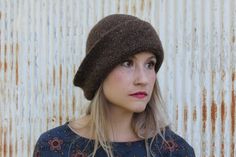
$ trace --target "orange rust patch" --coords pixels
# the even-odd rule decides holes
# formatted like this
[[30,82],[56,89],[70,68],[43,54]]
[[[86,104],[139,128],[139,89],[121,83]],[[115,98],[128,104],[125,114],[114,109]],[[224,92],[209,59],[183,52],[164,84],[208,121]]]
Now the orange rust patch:
[[[12,140],[9,140],[9,148],[10,156],[14,156],[12,155],[13,151],[12,144]],[[9,132],[10,136],[12,136],[12,118],[10,118],[10,122],[8,123],[10,123],[9,128],[10,129]],[[10,114],[10,116],[11,116],[11,115]]]
[[[222,100],[221,107],[221,123],[222,127],[221,125],[222,133],[224,132],[224,125],[223,127],[225,120],[225,105],[224,100]],[[223,96],[222,97],[223,99]]]
[[211,152],[212,156],[213,157],[215,157],[214,153],[215,149],[215,142],[213,140]]
[[222,139],[221,146],[221,157],[224,157],[224,150],[225,152],[224,148],[224,144]]
[[194,106],[193,115],[193,121],[196,121],[196,114],[197,116],[196,111],[196,106]]
[[75,96],[73,94],[72,103],[72,108],[74,114],[75,111]]
[[62,95],[60,94],[59,107],[59,124],[62,125]]
[[186,131],[187,129],[187,118],[188,114],[187,110],[187,106],[185,104],[184,111],[184,125]]
[[4,137],[3,150],[4,155],[2,156],[6,156],[7,150],[7,139],[6,138],[7,134],[5,129],[4,132]]
[[236,73],[233,73],[232,78],[232,91],[231,96],[232,94],[231,98],[232,96],[231,100],[232,98],[231,107],[231,131],[232,137],[234,137],[235,131],[235,120],[236,118],[235,114],[236,110],[235,105],[236,107],[236,101],[235,97],[236,99],[236,94],[234,90],[234,84],[236,79],[235,77]]
[[16,44],[16,67],[15,71],[16,75],[16,85],[18,85],[19,76],[18,67],[18,58],[19,46],[20,45]]
[[5,56],[4,65],[4,71],[6,74],[7,68],[7,63],[6,58]]
[[207,112],[206,99],[206,89],[203,90],[203,96],[202,94],[203,99],[202,114],[203,127],[203,131],[205,132],[206,126]]
[[213,100],[211,107],[211,115],[212,129],[213,134],[215,131],[216,115],[217,113],[217,106]]
[[232,140],[231,147],[231,151],[230,156],[233,157],[234,157],[234,150],[235,152],[234,147],[235,145],[233,141]]

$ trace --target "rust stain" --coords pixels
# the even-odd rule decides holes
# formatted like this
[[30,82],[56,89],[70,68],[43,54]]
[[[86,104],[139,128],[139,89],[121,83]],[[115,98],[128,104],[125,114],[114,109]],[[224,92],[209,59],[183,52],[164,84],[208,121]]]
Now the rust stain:
[[197,116],[196,110],[196,106],[194,106],[193,115],[193,121],[196,121],[196,114]]
[[62,95],[60,94],[59,107],[59,124],[62,125]]
[[55,73],[55,66],[53,66],[53,85],[55,88],[55,76],[56,78]]
[[235,41],[235,36],[233,34],[232,39],[233,44]]
[[231,129],[232,137],[234,137],[235,131],[235,123],[236,115],[235,117],[236,107],[235,109],[236,104],[236,100],[235,97],[236,99],[236,94],[234,90],[234,85],[236,78],[236,71],[234,74],[233,72],[232,79],[232,91],[231,96],[232,94],[231,98],[232,96],[231,109]]
[[6,156],[7,152],[7,142],[6,135],[7,137],[6,129],[4,129],[4,133],[3,134],[4,138],[3,147],[3,151],[4,155],[2,156]]
[[231,147],[231,154],[230,152],[231,155],[229,156],[234,157],[234,147],[235,145],[233,141],[232,140]]
[[225,147],[222,139],[221,148],[221,157],[224,157],[224,153],[225,149],[224,151]]
[[6,56],[7,50],[7,45],[5,45],[4,48],[5,55],[4,62],[4,70],[5,74],[7,70],[7,65],[8,67],[7,62]]
[[211,152],[212,156],[213,157],[215,157],[214,153],[215,151],[215,142],[213,140]]
[[72,110],[74,114],[75,111],[75,95],[73,95],[72,102]]
[[0,21],[2,17],[2,12],[0,12]]
[[216,103],[214,101],[214,99],[211,105],[211,116],[212,130],[213,134],[215,131],[215,125],[216,121],[217,107]]
[[[10,155],[9,153],[10,157],[14,156],[12,155],[13,153],[13,147],[10,139],[9,144],[9,151]],[[10,118],[10,120],[9,124],[10,122],[9,127],[9,133],[11,137],[12,135],[12,118]],[[10,117],[11,117],[11,116],[10,115]]]
[[[223,99],[222,99],[221,106],[221,123],[222,127],[221,125],[222,133],[223,135],[224,129],[225,115],[226,110],[225,112],[225,104]],[[223,98],[223,92],[222,94],[222,98]]]
[[60,64],[59,76],[60,84],[60,89],[61,91],[62,83],[62,65]]
[[186,131],[187,129],[187,118],[188,114],[187,107],[185,104],[184,111],[184,127]]
[[205,132],[206,127],[207,113],[206,98],[206,89],[203,89],[203,93],[202,96],[203,100],[202,113],[203,128],[203,132]]
[[19,49],[19,45],[17,42],[16,47],[16,51],[15,49],[16,53],[16,67],[15,71],[16,75],[16,85],[18,85],[19,76],[18,65],[18,57]]

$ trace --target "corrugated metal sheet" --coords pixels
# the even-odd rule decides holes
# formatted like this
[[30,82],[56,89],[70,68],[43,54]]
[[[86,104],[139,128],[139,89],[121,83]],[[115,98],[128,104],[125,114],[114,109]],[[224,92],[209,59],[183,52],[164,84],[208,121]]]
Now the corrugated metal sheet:
[[165,61],[158,75],[163,95],[167,104],[173,128],[181,135],[194,147],[196,156],[236,157],[236,134],[235,130],[236,118],[236,44],[235,40],[236,30],[236,0],[208,0],[204,1],[186,0],[173,1],[163,0],[0,0],[0,157],[7,157],[18,156],[27,157],[32,156],[34,145],[40,134],[48,129],[64,123],[69,119],[79,117],[83,106],[86,102],[80,89],[74,88],[72,84],[73,77],[84,54],[86,37],[91,27],[100,19],[106,15],[113,13],[125,13],[132,14],[151,22],[156,28],[160,35],[165,51]]

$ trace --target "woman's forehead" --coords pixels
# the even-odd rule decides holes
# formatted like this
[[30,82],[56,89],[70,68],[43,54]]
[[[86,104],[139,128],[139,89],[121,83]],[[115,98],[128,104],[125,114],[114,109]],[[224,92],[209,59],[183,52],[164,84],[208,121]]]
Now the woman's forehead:
[[145,58],[149,59],[156,58],[154,54],[153,53],[144,51],[145,52],[140,52],[130,57],[135,59],[140,58]]

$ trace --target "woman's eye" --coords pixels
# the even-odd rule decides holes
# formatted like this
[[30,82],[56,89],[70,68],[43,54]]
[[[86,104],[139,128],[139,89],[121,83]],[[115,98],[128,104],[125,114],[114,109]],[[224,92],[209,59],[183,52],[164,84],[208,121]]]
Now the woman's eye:
[[156,62],[152,61],[150,61],[147,65],[149,69],[154,69],[156,64]]
[[126,60],[128,61],[124,61],[121,65],[125,67],[129,67],[133,65],[133,64],[132,60]]

